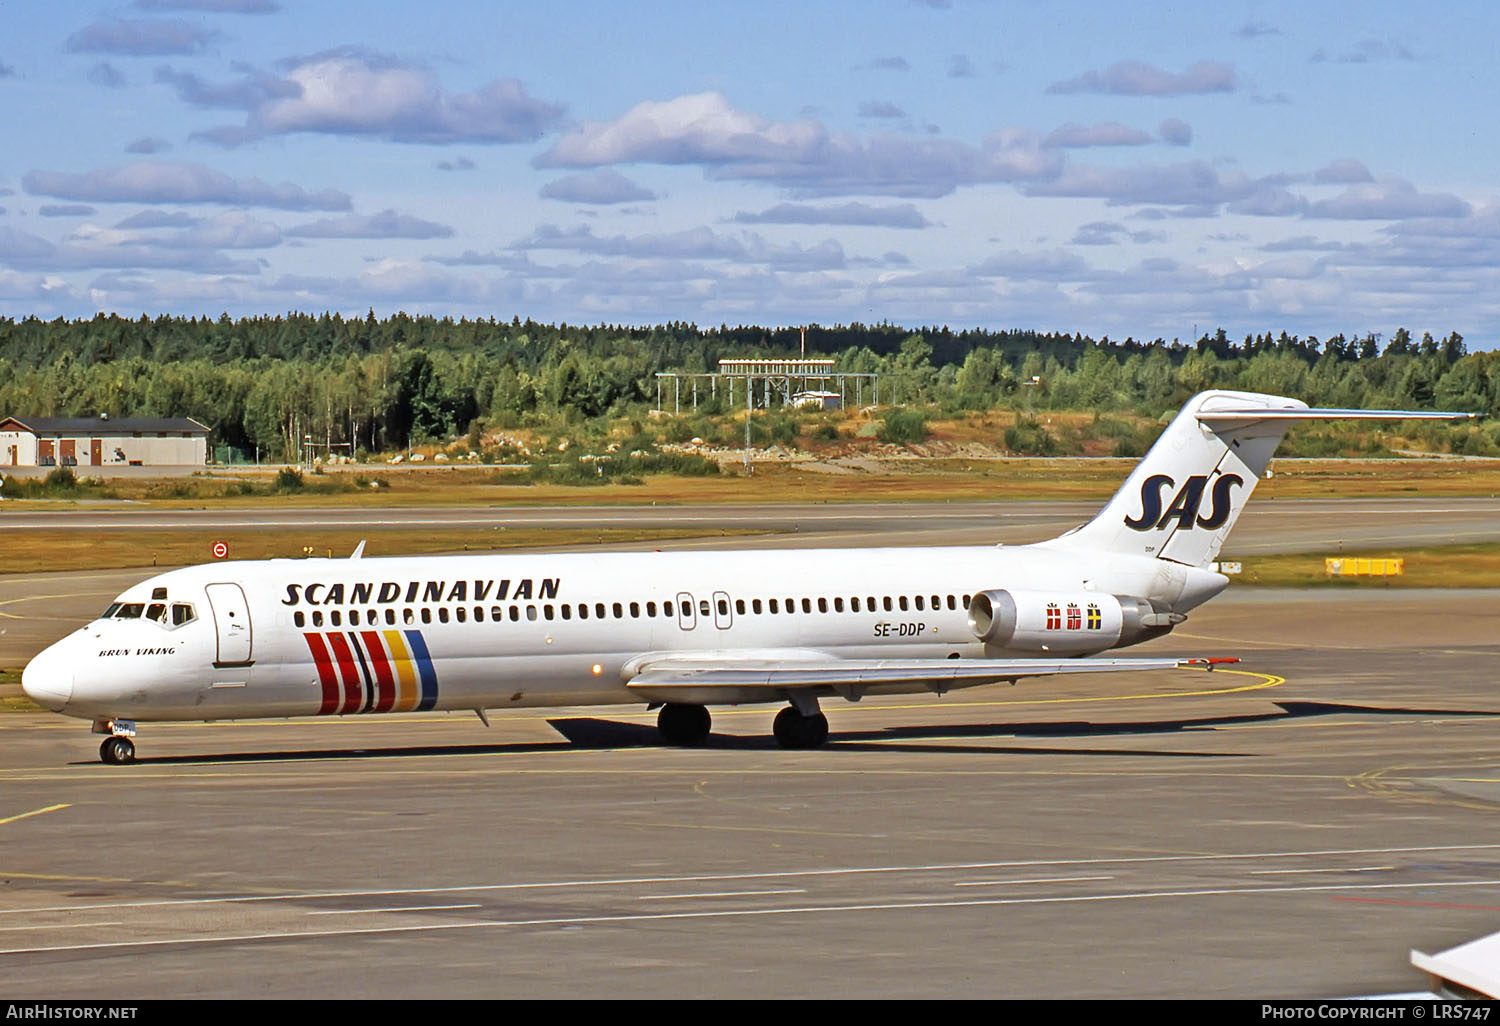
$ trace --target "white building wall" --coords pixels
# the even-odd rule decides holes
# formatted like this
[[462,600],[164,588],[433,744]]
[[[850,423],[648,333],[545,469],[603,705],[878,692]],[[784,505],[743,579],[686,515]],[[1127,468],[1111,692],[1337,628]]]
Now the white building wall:
[[[35,466],[37,459],[36,437],[27,431],[0,431],[0,466]],[[13,460],[11,450],[14,446],[16,455]]]

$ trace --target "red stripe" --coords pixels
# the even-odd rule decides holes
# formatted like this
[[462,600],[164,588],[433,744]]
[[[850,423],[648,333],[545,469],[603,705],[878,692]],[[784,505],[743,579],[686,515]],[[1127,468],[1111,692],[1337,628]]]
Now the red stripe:
[[360,710],[363,696],[362,680],[353,655],[346,640],[341,633],[329,633],[328,639],[336,657],[344,683],[344,699],[340,712],[344,714],[356,713]]
[[326,646],[321,635],[316,633],[303,634],[318,669],[322,691],[322,701],[318,715],[332,714],[337,708],[340,697],[339,683]]
[[366,631],[361,634],[367,654],[374,669],[377,685],[377,697],[372,711],[379,712],[389,712],[396,702],[397,694],[396,682],[379,631]]

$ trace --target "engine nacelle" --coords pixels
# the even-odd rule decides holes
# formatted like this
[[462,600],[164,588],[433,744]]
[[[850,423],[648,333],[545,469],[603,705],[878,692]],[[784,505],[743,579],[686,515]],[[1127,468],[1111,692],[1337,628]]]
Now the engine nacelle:
[[969,627],[987,646],[1008,651],[1050,655],[1087,654],[1135,644],[1170,632],[1173,626],[1185,619],[1185,615],[1156,608],[1148,599],[1086,592],[1041,592],[1017,590],[987,590],[974,595],[969,604]]

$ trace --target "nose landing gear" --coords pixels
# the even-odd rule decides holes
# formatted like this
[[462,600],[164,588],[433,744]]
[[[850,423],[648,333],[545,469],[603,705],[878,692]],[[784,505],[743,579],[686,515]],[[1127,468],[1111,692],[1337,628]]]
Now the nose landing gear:
[[112,765],[120,765],[132,763],[135,759],[135,747],[132,739],[136,731],[136,723],[130,720],[101,718],[94,721],[93,733],[108,735],[100,746],[100,758],[102,762]]
[[111,736],[102,742],[100,748],[100,758],[105,764],[120,765],[132,763],[135,758],[135,746],[129,737],[121,736]]

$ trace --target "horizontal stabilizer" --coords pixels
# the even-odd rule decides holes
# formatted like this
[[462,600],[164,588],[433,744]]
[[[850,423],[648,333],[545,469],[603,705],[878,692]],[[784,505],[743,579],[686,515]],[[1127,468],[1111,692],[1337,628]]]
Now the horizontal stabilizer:
[[1383,420],[1402,419],[1425,420],[1450,420],[1474,418],[1479,414],[1444,411],[1416,411],[1322,408],[1286,409],[1269,409],[1262,407],[1233,409],[1201,409],[1195,413],[1195,418],[1202,423],[1211,424],[1258,421],[1342,419],[1355,420]]

